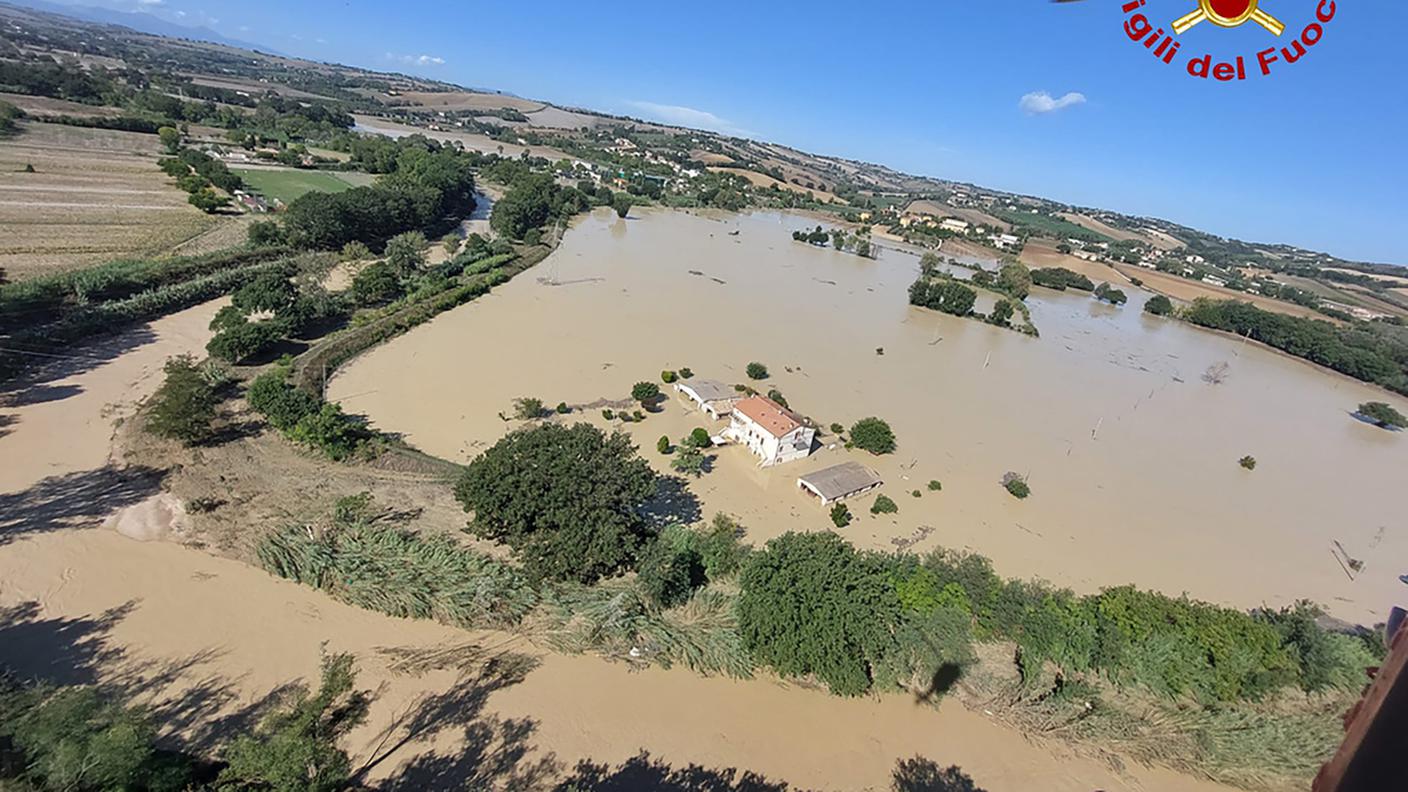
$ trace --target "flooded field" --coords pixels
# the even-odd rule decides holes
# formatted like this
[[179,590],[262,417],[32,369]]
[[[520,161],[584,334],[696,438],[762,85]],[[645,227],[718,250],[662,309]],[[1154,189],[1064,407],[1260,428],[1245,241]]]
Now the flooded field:
[[[1374,623],[1398,593],[1408,546],[1400,510],[1390,501],[1408,464],[1408,438],[1359,423],[1348,412],[1367,399],[1402,400],[1249,344],[1141,314],[1141,291],[1121,310],[1076,294],[1039,293],[1030,300],[1040,339],[909,307],[905,293],[917,270],[916,257],[888,251],[873,261],[793,243],[789,233],[807,221],[774,214],[716,217],[649,211],[624,221],[601,211],[578,224],[551,258],[486,298],[447,314],[349,364],[332,382],[328,396],[432,453],[466,462],[517,424],[501,419],[518,396],[590,406],[569,418],[604,425],[599,402],[624,399],[633,383],[685,365],[700,376],[737,384],[749,360],[763,361],[793,408],[826,426],[878,414],[894,426],[900,450],[884,458],[827,447],[804,462],[761,471],[742,448],[720,449],[714,470],[692,485],[704,517],[723,510],[740,517],[757,543],[790,530],[827,530],[826,513],[796,490],[797,476],[850,458],[874,466],[901,509],[897,515],[872,518],[867,498],[851,505],[860,518],[843,533],[862,548],[967,548],[991,556],[1003,574],[1039,577],[1084,591],[1126,582],[1246,607],[1312,598],[1343,618]],[[629,428],[646,456],[664,470],[654,442],[663,434],[675,438],[708,420],[672,399],[663,412]],[[1029,475],[1033,496],[1019,503],[997,484],[1007,470]],[[1336,540],[1365,566],[1353,581],[1330,550]],[[1223,385],[1203,382],[1205,369],[1223,361],[1230,367]],[[1237,466],[1244,454],[1260,461],[1253,473]],[[924,489],[930,479],[944,483],[940,494]]]
[[357,658],[359,687],[376,692],[367,721],[343,741],[361,781],[390,789],[553,789],[585,760],[628,788],[644,788],[656,774],[691,773],[691,778],[726,779],[749,772],[805,788],[883,789],[901,761],[945,770],[948,779],[992,792],[1021,792],[1036,779],[1051,792],[1227,790],[1171,771],[1131,766],[1121,772],[1059,744],[1037,742],[949,699],[937,708],[904,696],[843,699],[764,675],[750,681],[701,677],[684,668],[639,670],[591,657],[551,654],[515,635],[467,632],[427,621],[396,619],[351,607],[242,563],[171,542],[134,540],[97,526],[109,512],[160,492],[162,477],[140,467],[120,471],[109,459],[115,421],[130,419],[134,405],[158,386],[162,362],[170,355],[199,352],[210,335],[206,324],[224,301],[215,301],[158,320],[99,343],[73,349],[75,365],[8,393],[0,408],[0,663],[19,673],[73,683],[104,683],[128,691],[163,725],[163,735],[206,749],[252,718],[285,685],[316,680],[320,651],[349,652]]

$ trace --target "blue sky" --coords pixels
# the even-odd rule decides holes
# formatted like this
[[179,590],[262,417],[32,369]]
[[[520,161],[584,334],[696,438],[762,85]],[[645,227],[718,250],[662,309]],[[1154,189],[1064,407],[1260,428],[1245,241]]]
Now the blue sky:
[[[550,101],[743,133],[812,151],[883,163],[906,171],[1172,220],[1218,234],[1256,241],[1292,243],[1350,258],[1408,264],[1408,151],[1408,52],[1398,46],[1408,22],[1408,3],[1342,1],[1322,40],[1297,64],[1275,63],[1272,76],[1225,84],[1191,78],[1181,68],[1188,55],[1209,52],[1220,58],[1290,43],[1314,17],[1317,0],[1261,0],[1262,8],[1288,24],[1281,40],[1251,23],[1230,31],[1205,23],[1185,33],[1176,64],[1166,66],[1125,36],[1120,0],[1054,4],[1041,0],[995,0],[865,4],[822,2],[600,4],[596,3],[370,2],[160,0],[92,0],[83,4],[141,10],[294,55],[403,72]],[[1144,12],[1163,26],[1197,6],[1194,0],[1149,0]]]

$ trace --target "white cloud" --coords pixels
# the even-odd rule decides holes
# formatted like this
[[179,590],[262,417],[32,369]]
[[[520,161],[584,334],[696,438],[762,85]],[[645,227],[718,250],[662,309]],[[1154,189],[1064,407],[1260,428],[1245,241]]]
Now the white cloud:
[[164,5],[164,0],[136,0],[138,6],[147,7],[151,7]]
[[641,112],[646,118],[668,124],[715,131],[731,135],[744,136],[748,133],[729,121],[710,112],[684,106],[663,104],[651,102],[630,100],[625,103]]
[[387,60],[394,61],[408,65],[427,66],[436,66],[445,64],[447,62],[441,57],[426,54],[414,55],[399,55],[388,52],[384,55]]
[[1069,92],[1058,98],[1054,98],[1044,90],[1023,95],[1019,103],[1019,108],[1030,115],[1038,115],[1051,113],[1086,103],[1087,99],[1082,93],[1074,92]]

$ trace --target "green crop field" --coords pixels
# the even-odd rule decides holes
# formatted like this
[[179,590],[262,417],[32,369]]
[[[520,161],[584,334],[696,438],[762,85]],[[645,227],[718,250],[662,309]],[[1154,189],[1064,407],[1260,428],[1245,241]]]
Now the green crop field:
[[271,200],[276,199],[289,203],[306,193],[316,191],[336,193],[371,182],[367,174],[355,173],[337,173],[325,171],[257,168],[232,168],[249,186],[252,190]]
[[1025,227],[1035,234],[1060,240],[1070,238],[1094,241],[1114,241],[1107,236],[1054,216],[1026,212],[994,211],[994,215],[1018,227]]

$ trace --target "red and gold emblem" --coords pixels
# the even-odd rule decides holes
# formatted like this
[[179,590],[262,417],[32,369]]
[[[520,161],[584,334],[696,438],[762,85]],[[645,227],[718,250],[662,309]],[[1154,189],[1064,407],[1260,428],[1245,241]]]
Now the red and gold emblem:
[[1256,22],[1275,35],[1281,36],[1286,26],[1273,16],[1259,8],[1259,0],[1198,0],[1199,8],[1173,22],[1174,33],[1181,34],[1198,23],[1205,21],[1224,27],[1237,27],[1248,21]]

